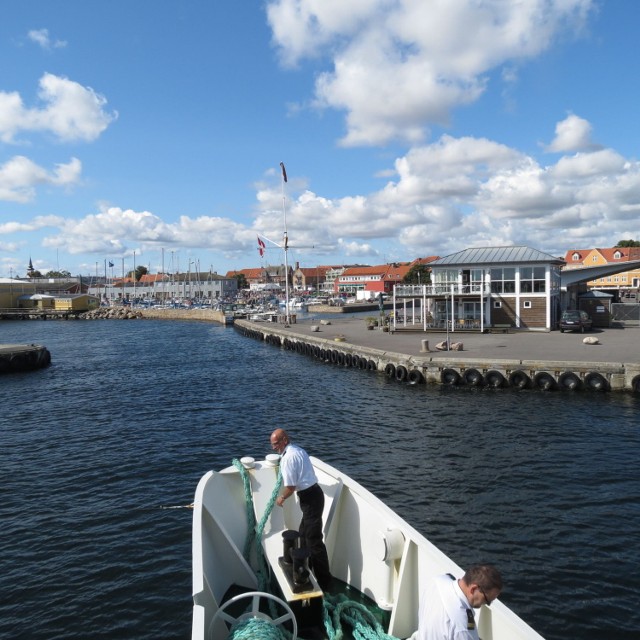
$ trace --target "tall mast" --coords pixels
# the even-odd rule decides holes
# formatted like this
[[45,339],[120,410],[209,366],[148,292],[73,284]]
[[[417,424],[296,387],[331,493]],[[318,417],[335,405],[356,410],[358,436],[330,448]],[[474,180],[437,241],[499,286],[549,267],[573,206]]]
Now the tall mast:
[[288,240],[286,216],[286,211],[285,184],[287,181],[287,176],[285,166],[283,162],[280,162],[280,166],[282,171],[282,202],[284,226],[284,237],[283,242],[285,270],[285,321],[288,326],[290,323],[289,289],[288,257]]

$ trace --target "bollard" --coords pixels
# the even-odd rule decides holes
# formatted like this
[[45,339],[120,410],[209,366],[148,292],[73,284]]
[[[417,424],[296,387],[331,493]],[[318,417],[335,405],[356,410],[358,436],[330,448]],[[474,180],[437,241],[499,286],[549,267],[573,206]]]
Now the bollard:
[[429,346],[429,341],[425,339],[420,340],[422,344],[421,348],[421,352],[428,352],[430,351]]

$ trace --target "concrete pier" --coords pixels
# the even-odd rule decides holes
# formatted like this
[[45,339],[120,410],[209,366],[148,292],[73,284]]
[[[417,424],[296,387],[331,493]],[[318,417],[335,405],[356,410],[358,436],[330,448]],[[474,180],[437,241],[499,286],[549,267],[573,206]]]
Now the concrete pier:
[[615,328],[600,330],[591,334],[598,337],[598,345],[588,345],[583,342],[584,335],[555,332],[520,332],[505,334],[464,334],[453,332],[449,335],[450,342],[462,342],[461,351],[439,351],[432,347],[447,338],[441,333],[368,331],[363,319],[338,316],[327,324],[313,320],[289,326],[236,320],[234,325],[241,333],[337,366],[351,366],[383,374],[400,382],[412,384],[432,383],[497,388],[504,387],[575,391],[581,390],[598,391],[628,390],[640,392],[640,364],[637,351],[632,346],[640,336],[640,330]]
[[46,367],[51,363],[51,356],[49,351],[44,346],[32,344],[28,345],[12,344],[0,345],[0,374],[30,371]]

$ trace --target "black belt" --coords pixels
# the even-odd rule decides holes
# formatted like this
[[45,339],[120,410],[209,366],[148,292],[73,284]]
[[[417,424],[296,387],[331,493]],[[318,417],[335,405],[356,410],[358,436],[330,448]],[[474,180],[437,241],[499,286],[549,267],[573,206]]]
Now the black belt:
[[302,496],[306,493],[315,488],[319,486],[318,485],[316,482],[315,484],[301,491],[297,491],[298,496]]

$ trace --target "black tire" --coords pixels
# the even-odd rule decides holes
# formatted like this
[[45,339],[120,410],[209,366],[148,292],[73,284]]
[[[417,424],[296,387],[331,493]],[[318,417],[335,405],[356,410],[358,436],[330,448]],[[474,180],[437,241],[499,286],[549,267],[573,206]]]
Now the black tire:
[[631,383],[631,387],[633,392],[638,393],[640,393],[640,375],[636,375],[633,379]]
[[490,370],[485,376],[485,381],[488,386],[494,388],[500,388],[504,386],[506,382],[504,375],[500,372],[496,370]]
[[387,377],[391,378],[395,378],[396,369],[394,365],[392,363],[388,363],[385,367],[385,368],[384,372]]
[[605,377],[601,374],[597,372],[589,372],[585,377],[584,383],[586,388],[593,391],[606,391],[609,389],[609,385]]
[[371,359],[367,361],[367,370],[372,371],[377,371],[377,365],[375,361]]
[[465,384],[471,386],[481,386],[483,382],[483,376],[477,369],[471,368],[464,371],[463,375],[463,379]]
[[408,375],[408,371],[407,368],[402,365],[399,365],[395,370],[395,378],[398,382],[402,382],[406,381]]
[[344,362],[345,366],[350,367],[352,366],[352,361],[353,359],[352,354],[348,353],[346,353],[344,358]]
[[425,381],[424,377],[421,371],[417,369],[411,369],[408,374],[408,382],[410,385],[423,384]]
[[517,370],[512,372],[509,376],[509,384],[513,387],[520,389],[525,389],[531,386],[531,379],[525,372],[520,370]]
[[582,381],[578,375],[572,372],[568,371],[563,373],[559,378],[558,383],[561,388],[572,391],[576,391],[580,389],[582,385]]
[[536,387],[542,390],[551,390],[555,389],[556,385],[556,381],[550,373],[546,372],[540,372],[535,375],[534,379],[534,383]]
[[455,386],[459,384],[461,377],[458,371],[450,368],[447,368],[442,371],[441,376],[441,382],[448,386]]

